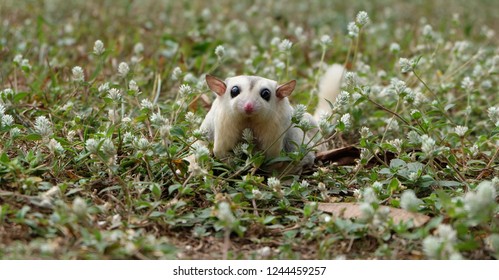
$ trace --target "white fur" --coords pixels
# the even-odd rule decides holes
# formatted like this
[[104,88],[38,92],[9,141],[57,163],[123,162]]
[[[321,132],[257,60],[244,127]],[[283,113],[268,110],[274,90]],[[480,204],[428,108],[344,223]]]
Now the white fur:
[[[247,128],[251,129],[256,140],[259,149],[265,152],[266,159],[278,157],[282,150],[289,152],[297,150],[297,144],[308,143],[310,138],[318,132],[316,119],[307,113],[304,117],[316,128],[304,135],[302,130],[293,126],[287,131],[291,124],[291,118],[294,110],[287,97],[280,98],[275,95],[279,84],[275,81],[255,76],[236,76],[225,80],[226,89],[224,94],[219,93],[210,110],[202,123],[201,128],[206,131],[208,140],[214,142],[213,153],[218,158],[225,158],[242,138],[242,131]],[[316,114],[320,111],[329,111],[329,106],[324,98],[333,101],[338,93],[343,72],[343,67],[334,64],[326,73],[320,84],[320,101]],[[313,164],[315,157],[314,152],[309,152],[301,162],[299,168]],[[264,100],[260,95],[261,88],[268,88],[271,92],[271,97],[269,101]],[[242,92],[233,99],[229,92],[234,86],[238,86]],[[249,114],[243,110],[248,102],[255,108],[253,113]],[[310,146],[315,145],[312,140]]]
[[345,71],[342,65],[337,64],[333,64],[328,68],[326,72],[321,79],[319,86],[319,102],[314,114],[315,119],[318,120],[321,115],[330,111],[330,106],[327,100],[334,103],[337,96],[339,95],[341,87],[341,82]]

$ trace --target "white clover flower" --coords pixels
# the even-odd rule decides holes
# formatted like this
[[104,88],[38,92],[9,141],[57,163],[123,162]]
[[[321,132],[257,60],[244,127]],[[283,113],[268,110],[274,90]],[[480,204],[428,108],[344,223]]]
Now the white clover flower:
[[418,206],[422,204],[422,200],[418,199],[413,190],[409,189],[403,192],[400,199],[400,206],[404,209],[412,212],[416,212],[418,210]]
[[96,139],[90,138],[85,143],[85,148],[86,148],[88,152],[95,154],[99,153],[98,152],[98,147],[100,143]]
[[434,139],[433,139],[429,136],[425,134],[421,136],[421,148],[424,154],[428,155],[432,154],[435,150],[436,147],[435,146],[436,143]]
[[361,27],[365,25],[369,22],[369,17],[367,13],[368,12],[363,11],[359,11],[356,17],[356,21]]
[[156,125],[160,125],[164,123],[165,123],[166,119],[162,116],[160,112],[154,112],[150,117],[151,122]]
[[414,61],[406,58],[400,58],[399,60],[399,64],[401,68],[401,72],[404,73],[410,72],[414,70]]
[[139,42],[134,45],[133,52],[138,55],[139,54],[141,54],[144,50],[144,45],[140,42]]
[[125,62],[121,62],[118,66],[118,74],[122,77],[126,77],[128,74],[130,70],[129,65]]
[[49,150],[53,153],[62,154],[64,153],[64,149],[61,144],[57,140],[53,139],[50,139],[48,146]]
[[222,60],[224,58],[225,54],[226,54],[225,49],[223,45],[218,45],[215,49],[215,53],[218,59],[218,60]]
[[309,186],[309,182],[304,179],[305,180],[302,180],[301,184],[300,182],[300,187],[303,188],[308,188]]
[[101,84],[98,88],[98,90],[100,93],[105,92],[109,90],[109,83],[107,82],[103,84]]
[[436,235],[426,237],[423,241],[423,250],[426,256],[431,259],[461,259],[462,257],[459,253],[454,247],[457,240],[457,234],[455,230],[449,225],[444,224],[440,224],[435,231]]
[[279,44],[279,50],[283,52],[286,52],[290,50],[293,44],[290,40],[286,39],[283,39]]
[[348,88],[352,88],[357,87],[358,83],[358,77],[356,73],[348,71],[347,73],[346,71],[344,78],[345,76],[345,83]]
[[286,65],[283,61],[279,59],[275,59],[273,62],[273,63],[277,69],[281,70],[285,69]]
[[496,127],[499,127],[499,107],[494,107],[496,106],[488,108],[487,112],[489,117],[492,122],[493,123],[494,123]]
[[388,141],[388,143],[396,148],[399,153],[401,152],[402,148],[403,141],[402,140],[397,138],[398,139],[395,139]]
[[456,126],[454,130],[455,130],[455,132],[458,136],[463,137],[466,133],[468,131],[468,127],[464,126]]
[[306,106],[302,104],[298,104],[294,109],[292,116],[292,118],[297,120],[298,122],[302,120],[304,115],[306,112]]
[[335,106],[339,106],[337,107],[343,106],[347,104],[350,96],[350,93],[346,91],[340,91],[340,92],[335,101]]
[[396,53],[400,52],[400,45],[398,43],[394,42],[392,43],[391,43],[389,47],[389,51],[392,53]]
[[431,39],[434,37],[434,34],[432,26],[428,24],[427,24],[423,27],[422,32],[422,34],[423,36],[428,38]]
[[360,30],[358,26],[355,22],[350,22],[347,27],[348,32],[348,36],[352,38],[357,38]]
[[209,150],[206,146],[199,142],[197,142],[193,144],[192,147],[194,150],[194,154],[196,159],[198,160],[206,157],[209,156]]
[[4,126],[11,126],[13,124],[14,120],[12,116],[8,114],[2,115],[1,113],[0,115],[1,121],[1,125]]
[[179,88],[179,95],[182,97],[184,97],[192,93],[192,89],[189,85],[185,84],[182,84]]
[[362,195],[363,202],[365,202],[369,204],[378,203],[379,203],[379,201],[373,187],[369,187],[363,190]]
[[141,109],[145,109],[152,110],[154,106],[152,102],[147,99],[142,99],[141,102]]
[[127,132],[123,135],[123,139],[124,143],[131,143],[133,142],[135,138],[131,132]]
[[129,89],[132,91],[136,94],[140,94],[140,90],[136,82],[137,81],[131,80],[130,79],[129,85]]
[[84,80],[84,74],[83,70],[80,66],[76,66],[72,68],[72,77],[73,81],[78,82],[83,82]]
[[21,54],[17,54],[17,56],[16,54],[13,60],[13,62],[17,64],[17,65],[21,65],[21,64],[23,57]]
[[245,128],[242,133],[242,137],[245,142],[249,143],[253,142],[254,138],[253,131],[249,128]]
[[21,67],[29,69],[31,69],[31,65],[29,64],[29,60],[27,59],[22,59],[21,63]]
[[[497,194],[493,181],[482,181],[477,187],[475,191],[468,192],[464,197],[464,208],[471,219],[473,219],[481,215],[485,210],[489,208],[493,205],[495,205],[495,201]],[[477,222],[473,222],[475,226]]]
[[252,189],[252,193],[255,199],[260,200],[263,196],[263,195],[260,190],[256,189]]
[[197,83],[197,78],[191,73],[187,73],[184,77],[184,81],[187,83],[191,83],[193,84]]
[[175,81],[179,80],[181,75],[182,75],[182,71],[180,67],[175,67],[172,72],[171,78],[174,82]]
[[5,106],[1,103],[0,104],[0,116],[3,116],[5,112],[6,108],[5,110]]
[[367,127],[362,127],[360,130],[360,132],[361,138],[365,138],[364,139],[369,137],[373,135],[369,128]]
[[107,138],[107,140],[106,138],[102,144],[101,149],[101,150],[106,156],[111,157],[115,155],[116,153],[116,149],[111,139]]
[[103,54],[105,50],[103,42],[100,40],[96,40],[93,47],[93,51],[95,55],[99,56]]
[[418,133],[413,130],[411,130],[407,135],[407,137],[408,141],[412,144],[417,144],[421,143],[421,137]]
[[383,184],[381,182],[377,181],[376,181],[372,184],[372,188],[377,191],[378,191],[378,192],[382,190],[383,186]]
[[138,149],[144,151],[145,151],[149,148],[150,144],[150,142],[145,137],[141,137],[136,143],[137,150]]
[[106,96],[112,100],[117,103],[121,102],[122,98],[122,95],[120,90],[116,88],[112,88],[108,90],[108,95]]
[[277,37],[273,37],[271,40],[270,44],[273,46],[276,46],[277,47],[281,41],[281,39]]
[[228,202],[223,201],[218,204],[217,218],[221,221],[225,223],[230,227],[236,220],[231,210],[231,208]]
[[37,133],[44,137],[48,137],[48,136],[52,135],[52,123],[44,116],[40,116],[36,118],[34,128]]
[[330,36],[328,35],[322,35],[320,39],[320,42],[324,47],[332,43],[332,40]]
[[467,91],[469,91],[468,92],[473,90],[474,83],[472,79],[468,76],[467,76],[462,80],[461,85],[461,87]]
[[281,183],[280,180],[274,177],[270,177],[267,179],[267,183],[270,188],[274,189],[279,188],[281,187]]
[[351,124],[351,117],[349,113],[345,113],[347,114],[342,115],[340,121],[341,119],[341,122],[345,125],[345,129],[346,129],[350,128]]
[[13,128],[9,131],[9,133],[11,138],[14,138],[20,135],[21,134],[21,130],[19,128],[15,127]]

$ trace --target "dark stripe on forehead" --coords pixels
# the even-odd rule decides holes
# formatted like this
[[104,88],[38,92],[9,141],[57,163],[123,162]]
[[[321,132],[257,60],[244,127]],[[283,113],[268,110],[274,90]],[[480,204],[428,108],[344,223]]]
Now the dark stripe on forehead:
[[250,76],[248,76],[249,83],[250,87],[250,90],[251,92],[258,81],[258,77]]

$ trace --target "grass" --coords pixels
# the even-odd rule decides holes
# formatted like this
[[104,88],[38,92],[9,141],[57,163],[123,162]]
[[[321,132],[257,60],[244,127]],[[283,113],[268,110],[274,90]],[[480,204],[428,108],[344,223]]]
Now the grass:
[[[3,1],[0,10],[0,89],[1,93],[0,164],[0,258],[5,259],[291,259],[497,259],[499,255],[499,233],[497,193],[499,186],[499,116],[497,31],[499,26],[497,1],[419,1],[408,3],[389,1],[336,3],[332,1],[284,2],[218,1],[212,6],[204,1],[75,1],[71,5],[55,0],[41,4],[30,1]],[[299,85],[291,97],[292,104],[305,104],[311,113],[316,103],[317,82],[326,64],[343,63],[349,72],[343,88],[348,93],[320,129],[333,133],[330,149],[352,145],[361,151],[358,159],[347,166],[321,162],[299,176],[266,175],[256,171],[263,160],[251,139],[236,150],[238,154],[229,165],[210,156],[209,150],[194,143],[204,137],[198,129],[212,98],[202,76],[209,73],[225,78],[237,74],[254,74],[281,81],[296,79]],[[363,212],[358,219],[345,219],[317,210],[317,202],[358,202]],[[393,223],[381,206],[389,206],[427,215],[431,220],[421,227]],[[371,20],[350,36],[348,26],[363,9]],[[298,159],[307,151],[301,152],[287,157]],[[293,44],[290,49],[285,48],[285,38]]]

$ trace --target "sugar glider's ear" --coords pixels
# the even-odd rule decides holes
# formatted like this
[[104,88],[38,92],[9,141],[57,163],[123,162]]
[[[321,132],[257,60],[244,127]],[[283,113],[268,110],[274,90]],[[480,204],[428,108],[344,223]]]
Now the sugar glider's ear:
[[296,80],[293,80],[278,86],[276,92],[276,96],[281,99],[285,97],[288,97],[292,93],[295,88],[296,84]]
[[209,88],[218,95],[220,96],[224,95],[225,92],[227,87],[225,83],[225,82],[214,76],[210,75],[206,75],[206,81]]

